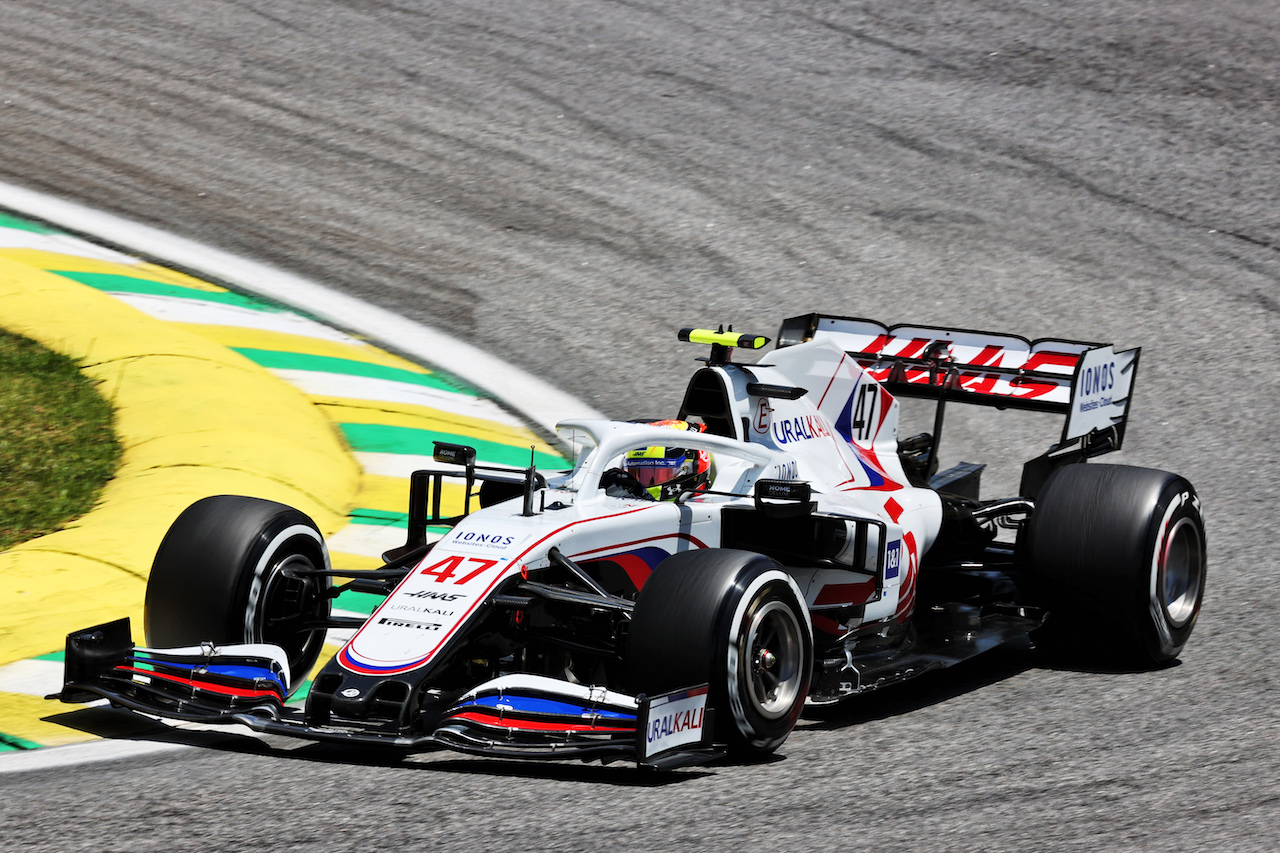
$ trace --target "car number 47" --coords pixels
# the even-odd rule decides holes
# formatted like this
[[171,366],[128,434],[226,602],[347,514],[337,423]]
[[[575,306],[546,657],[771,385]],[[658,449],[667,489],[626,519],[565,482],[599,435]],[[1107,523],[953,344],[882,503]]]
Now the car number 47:
[[452,581],[457,585],[465,584],[499,563],[497,560],[473,557],[452,556],[421,570],[419,574],[433,577],[436,582],[443,583],[453,579],[455,574],[462,566],[464,562],[480,564],[471,569],[468,573]]

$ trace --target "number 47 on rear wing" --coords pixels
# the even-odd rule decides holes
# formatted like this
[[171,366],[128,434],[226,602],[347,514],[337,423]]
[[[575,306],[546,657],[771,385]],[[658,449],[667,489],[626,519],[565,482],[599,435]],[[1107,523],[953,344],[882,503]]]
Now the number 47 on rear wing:
[[1031,498],[1055,467],[1121,449],[1141,348],[1116,352],[1110,344],[1052,339],[1029,340],[1020,336],[940,327],[903,325],[887,326],[872,320],[814,314],[784,320],[778,335],[779,348],[812,340],[830,339],[895,396],[938,401],[930,455],[935,458],[947,401],[1062,414],[1066,417],[1060,441],[1024,467],[1021,492]]

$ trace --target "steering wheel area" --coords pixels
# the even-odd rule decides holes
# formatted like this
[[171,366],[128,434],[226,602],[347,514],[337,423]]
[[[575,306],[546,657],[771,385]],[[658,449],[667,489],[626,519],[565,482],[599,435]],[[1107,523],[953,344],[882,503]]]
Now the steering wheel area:
[[627,498],[652,501],[656,500],[641,484],[633,475],[620,468],[610,468],[602,475],[600,484],[608,497]]

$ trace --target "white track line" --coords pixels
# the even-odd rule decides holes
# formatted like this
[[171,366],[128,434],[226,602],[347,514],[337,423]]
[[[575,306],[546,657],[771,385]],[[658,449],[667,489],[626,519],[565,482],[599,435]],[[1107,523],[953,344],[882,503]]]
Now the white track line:
[[226,326],[289,334],[357,346],[361,344],[360,340],[324,324],[291,312],[266,311],[191,298],[109,291],[110,295],[156,319],[168,322],[203,325]]
[[474,397],[466,394],[441,390],[418,384],[346,374],[340,374],[298,369],[270,369],[273,374],[311,396],[420,406],[476,419],[480,419],[507,426],[525,428],[526,422],[508,413],[490,399]]
[[43,697],[60,691],[62,687],[64,665],[60,662],[43,660],[25,659],[0,667],[0,692],[13,693]]
[[94,259],[126,265],[137,265],[137,259],[91,243],[69,235],[57,234],[42,234],[14,228],[0,227],[0,248],[27,249]]
[[407,537],[406,530],[390,525],[350,524],[325,540],[331,554],[335,553],[348,554],[364,557],[379,558],[385,552],[404,545]]
[[157,741],[141,741],[108,739],[73,745],[41,748],[37,750],[8,752],[0,755],[0,774],[72,767],[96,762],[120,760],[158,753],[170,752],[191,748],[188,744]]
[[599,413],[580,400],[482,350],[437,331],[290,273],[140,224],[7,183],[0,183],[0,206],[205,275],[296,308],[435,365],[498,398],[549,431],[557,421],[570,417],[602,417]]

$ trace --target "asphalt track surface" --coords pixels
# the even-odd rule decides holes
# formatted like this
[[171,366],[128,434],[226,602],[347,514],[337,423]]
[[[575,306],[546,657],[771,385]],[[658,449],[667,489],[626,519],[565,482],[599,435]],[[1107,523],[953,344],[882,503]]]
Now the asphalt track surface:
[[[1199,487],[1209,524],[1210,589],[1201,620],[1179,666],[1145,674],[1049,668],[1027,649],[1005,650],[934,679],[805,720],[775,762],[645,777],[623,767],[518,765],[432,753],[410,759],[222,741],[207,748],[0,778],[1,847],[16,849],[359,849],[400,846],[578,849],[869,847],[952,849],[1275,849],[1280,840],[1274,528],[1280,476],[1274,452],[1280,316],[1280,8],[1273,3],[1117,2],[681,3],[107,2],[8,3],[0,36],[0,177],[293,270],[461,337],[540,375],[613,416],[671,413],[697,351],[673,341],[674,328],[723,322],[770,335],[781,317],[812,310],[1144,346],[1132,422],[1121,462],[1178,470]],[[978,461],[1030,458],[1055,434],[1054,425],[1004,415],[956,418],[947,430],[948,455]],[[991,476],[992,497],[1014,477]]]

